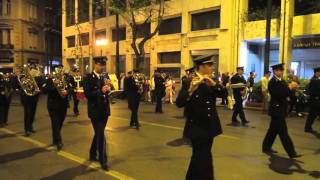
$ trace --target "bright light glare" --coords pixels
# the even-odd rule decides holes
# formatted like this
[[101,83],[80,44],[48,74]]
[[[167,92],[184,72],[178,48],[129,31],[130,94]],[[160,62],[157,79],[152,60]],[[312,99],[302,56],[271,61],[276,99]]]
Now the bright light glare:
[[97,39],[96,41],[96,45],[99,46],[103,46],[108,44],[108,43],[107,39]]

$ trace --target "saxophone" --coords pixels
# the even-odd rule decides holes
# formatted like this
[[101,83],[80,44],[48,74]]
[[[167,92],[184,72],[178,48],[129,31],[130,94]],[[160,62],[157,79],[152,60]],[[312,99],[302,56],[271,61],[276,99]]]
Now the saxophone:
[[21,70],[21,72],[17,77],[19,83],[22,89],[27,96],[34,96],[40,93],[40,89],[39,89],[38,85],[33,77],[40,76],[40,72],[41,72],[39,68],[41,67],[37,66],[36,69],[37,70],[33,70],[37,73],[31,73],[31,69],[29,65],[24,65]]
[[61,97],[65,97],[67,95],[63,93],[67,90],[68,86],[68,84],[65,77],[63,69],[63,67],[56,67],[54,71],[51,76],[53,83],[54,86],[58,92]]
[[215,86],[216,84],[216,83],[213,79],[213,75],[202,75],[197,72],[196,72],[194,77],[193,77],[188,91],[189,93],[190,94],[191,94],[197,89],[200,84],[205,83],[209,85],[210,86]]

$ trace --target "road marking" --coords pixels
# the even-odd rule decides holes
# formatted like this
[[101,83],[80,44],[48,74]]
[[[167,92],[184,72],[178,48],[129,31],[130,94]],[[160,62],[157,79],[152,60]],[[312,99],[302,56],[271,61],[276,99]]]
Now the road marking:
[[[179,127],[172,126],[166,125],[155,123],[148,122],[144,121],[138,121],[142,124],[153,126],[166,128],[171,129],[182,131],[183,131],[183,128]],[[227,139],[240,140],[240,138],[233,136],[227,135],[221,134],[223,135],[219,135],[218,137],[227,138]],[[111,118],[115,118],[123,121],[128,121],[127,119],[120,117],[115,116],[111,116]]]
[[[76,162],[87,167],[95,170],[99,170],[101,172],[105,174],[121,180],[134,180],[134,178],[127,176],[114,170],[104,171],[100,169],[100,165],[97,163],[92,163],[85,159],[68,152],[64,151],[60,151],[56,153],[63,158]],[[19,139],[23,140],[32,144],[36,146],[44,149],[51,152],[55,150],[55,148],[41,142],[28,137],[25,137],[21,135],[18,135],[17,133],[5,128],[1,128],[0,131],[1,131],[8,134],[14,135]]]

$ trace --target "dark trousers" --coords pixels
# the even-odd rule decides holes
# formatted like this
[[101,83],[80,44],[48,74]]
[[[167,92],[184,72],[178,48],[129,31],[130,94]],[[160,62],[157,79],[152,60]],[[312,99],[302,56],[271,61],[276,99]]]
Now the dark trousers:
[[11,101],[11,97],[6,97],[1,95],[0,100],[1,101],[0,104],[0,125],[2,124],[6,124],[8,121],[8,115]]
[[320,107],[312,106],[311,105],[308,117],[305,124],[305,130],[312,130],[312,126],[315,120],[319,115],[320,117]]
[[34,130],[33,127],[33,125],[35,117],[36,111],[38,100],[38,95],[34,96],[24,96],[22,102],[23,100],[24,112],[24,128],[26,132]]
[[155,112],[163,112],[162,107],[162,96],[157,95],[156,98],[156,107]]
[[245,114],[243,108],[243,101],[241,97],[240,98],[236,98],[235,101],[234,108],[233,106],[233,111],[232,122],[236,122],[238,121],[237,118],[238,114],[242,122],[245,122],[246,120]]
[[48,108],[49,115],[51,120],[52,134],[52,141],[54,145],[58,145],[58,144],[62,143],[61,131],[63,124],[64,121],[67,113],[67,104],[65,105],[61,105],[64,107],[54,108]]
[[211,150],[213,142],[213,138],[201,139],[203,138],[199,139],[191,139],[192,147],[192,155],[186,177],[186,180],[212,180],[214,179],[214,175],[212,157]]
[[74,114],[78,114],[79,112],[79,108],[78,107],[79,101],[77,97],[76,93],[72,93],[73,103],[74,101],[73,110]]
[[285,117],[271,117],[271,121],[270,126],[264,139],[263,144],[263,151],[266,151],[271,150],[272,146],[277,135],[279,135],[281,142],[288,155],[291,156],[295,154],[296,154],[294,146],[292,141],[288,133],[287,126],[286,122]]
[[130,108],[131,112],[131,117],[130,126],[137,126],[139,125],[138,116],[138,111],[140,103],[140,101],[138,100],[132,100],[134,101],[130,103],[132,103]]
[[99,162],[103,165],[103,164],[107,163],[106,144],[105,134],[104,133],[106,126],[108,118],[104,119],[98,118],[92,118],[91,120],[93,128],[94,128],[94,135],[91,146],[90,151],[90,158],[94,158],[98,157]]

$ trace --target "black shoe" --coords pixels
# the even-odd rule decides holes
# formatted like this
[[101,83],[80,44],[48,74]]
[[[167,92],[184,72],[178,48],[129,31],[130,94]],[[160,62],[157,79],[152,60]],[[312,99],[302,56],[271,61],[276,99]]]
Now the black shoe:
[[27,136],[28,138],[31,134],[31,132],[27,131],[25,133],[26,138]]
[[268,149],[270,150],[263,150],[263,153],[270,155],[270,154],[274,154],[278,153],[278,152],[272,149]]
[[246,124],[250,123],[250,121],[246,121],[248,120],[244,121],[243,120],[242,125],[248,125]]
[[91,157],[90,156],[89,161],[94,162],[98,162],[98,159],[95,157]]
[[236,125],[240,124],[240,122],[236,120],[232,120],[232,124]]
[[34,134],[35,132],[36,134],[36,131],[32,129],[32,130],[29,131],[29,132]]
[[107,163],[103,163],[105,164],[101,164],[101,168],[106,171],[109,171],[109,165],[108,167]]
[[307,133],[315,133],[315,131],[311,128],[309,129],[308,129],[303,130]]
[[75,112],[74,114],[75,116],[79,116],[81,114],[79,112]]
[[302,157],[304,155],[298,154],[292,154],[294,155],[289,155],[290,158],[293,159]]
[[57,146],[57,150],[60,151],[63,147],[64,146],[63,143],[59,143]]

